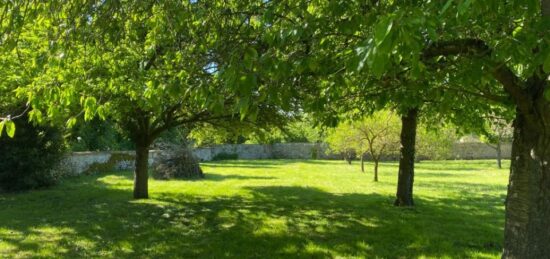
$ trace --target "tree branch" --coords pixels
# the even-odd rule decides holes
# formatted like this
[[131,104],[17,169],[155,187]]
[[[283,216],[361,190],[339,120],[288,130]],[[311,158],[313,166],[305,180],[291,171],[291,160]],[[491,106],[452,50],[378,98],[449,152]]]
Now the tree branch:
[[[425,48],[421,55],[422,60],[425,61],[441,56],[452,56],[457,55],[470,56],[484,58],[491,58],[492,50],[483,40],[474,38],[467,38],[465,39],[458,39],[447,41],[436,42]],[[528,113],[533,104],[527,94],[522,90],[524,83],[509,67],[508,68],[504,62],[497,62],[489,59],[492,67],[491,72],[495,79],[501,83],[505,91],[511,96],[518,108],[527,113]]]

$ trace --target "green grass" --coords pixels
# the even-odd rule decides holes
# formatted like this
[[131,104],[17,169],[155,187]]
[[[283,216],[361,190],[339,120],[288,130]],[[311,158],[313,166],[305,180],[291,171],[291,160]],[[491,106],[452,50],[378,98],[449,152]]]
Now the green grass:
[[207,179],[192,181],[150,181],[151,200],[131,200],[132,176],[130,172],[102,174],[71,179],[52,189],[16,194],[0,194],[0,258],[56,257],[145,258],[248,257],[322,258],[326,257],[363,258],[494,258],[499,257],[503,239],[504,203],[508,171],[495,169],[495,161],[466,161],[422,162],[417,165],[415,184],[415,200],[417,205],[413,210],[392,207],[396,183],[397,163],[385,163],[381,165],[380,183],[373,182],[370,163],[366,174],[360,173],[358,163],[350,166],[340,161],[307,161],[266,160],[262,161],[229,161],[204,164]]

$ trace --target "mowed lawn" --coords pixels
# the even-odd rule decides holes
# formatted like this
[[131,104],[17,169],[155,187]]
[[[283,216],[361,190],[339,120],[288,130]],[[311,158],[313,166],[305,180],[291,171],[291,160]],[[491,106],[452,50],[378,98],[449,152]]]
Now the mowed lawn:
[[361,173],[358,162],[350,166],[341,161],[257,160],[203,163],[206,179],[190,181],[150,181],[150,200],[132,200],[132,172],[115,172],[72,178],[51,189],[15,194],[0,194],[0,258],[67,258],[86,257],[109,258],[216,258],[225,257],[248,258],[336,258],[498,258],[502,249],[504,216],[504,204],[508,174],[508,169],[497,170],[494,161],[466,161],[422,162],[417,165],[415,183],[415,209],[403,209],[392,206],[396,187],[397,163],[385,163],[381,165],[380,182],[373,182],[371,163],[367,165],[367,173]]

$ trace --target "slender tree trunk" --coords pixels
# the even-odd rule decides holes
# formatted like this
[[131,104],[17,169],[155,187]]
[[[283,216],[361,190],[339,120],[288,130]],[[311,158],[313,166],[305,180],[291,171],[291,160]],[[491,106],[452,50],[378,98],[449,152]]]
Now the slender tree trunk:
[[550,125],[544,123],[549,121],[550,104],[544,100],[545,107],[537,106],[533,107],[533,113],[528,115],[541,119],[535,121],[526,119],[528,118],[518,110],[514,124],[514,135],[508,192],[506,200],[506,213],[503,258],[549,258],[550,254],[550,168],[548,164],[550,160]]
[[136,145],[136,155],[134,177],[134,188],[133,195],[135,199],[148,199],[148,167],[149,149],[149,145],[146,143],[139,143],[139,141]]
[[377,182],[378,182],[378,173],[379,159],[374,159],[373,157],[374,163],[374,181]]
[[414,206],[413,197],[414,170],[415,156],[415,146],[417,125],[418,111],[417,109],[409,109],[406,114],[401,117],[402,122],[402,126],[400,138],[401,143],[397,190],[396,197],[394,204],[396,206]]
[[501,162],[502,158],[501,141],[499,140],[496,145],[497,157],[497,165],[499,169],[502,169],[502,164]]
[[365,154],[363,152],[361,155],[361,170],[364,174],[365,171],[364,166],[364,158]]

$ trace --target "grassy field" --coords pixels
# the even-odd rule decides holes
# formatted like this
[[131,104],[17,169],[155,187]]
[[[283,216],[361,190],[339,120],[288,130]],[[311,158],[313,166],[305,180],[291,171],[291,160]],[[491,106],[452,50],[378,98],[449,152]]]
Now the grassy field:
[[496,170],[494,161],[466,161],[422,162],[417,165],[415,184],[416,209],[404,209],[392,207],[396,183],[397,163],[385,163],[381,165],[380,183],[373,182],[370,163],[366,174],[361,173],[358,164],[350,166],[340,161],[318,161],[258,160],[252,161],[229,161],[203,164],[207,179],[192,181],[150,181],[151,200],[131,200],[132,172],[121,172],[71,178],[53,189],[16,194],[0,194],[0,258],[57,257],[143,258],[220,257],[256,258],[279,257],[323,258],[328,257],[359,258],[497,258],[502,248],[505,197],[508,174],[508,169]]

